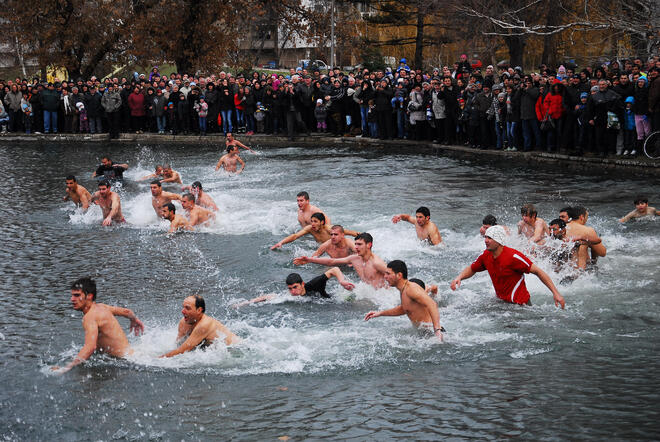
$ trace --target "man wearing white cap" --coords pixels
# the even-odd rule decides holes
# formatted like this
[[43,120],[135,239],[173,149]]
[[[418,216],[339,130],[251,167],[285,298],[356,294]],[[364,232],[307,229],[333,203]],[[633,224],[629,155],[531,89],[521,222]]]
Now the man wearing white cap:
[[482,271],[487,270],[491,278],[497,297],[508,302],[519,304],[530,304],[530,296],[525,284],[524,273],[533,273],[549,288],[552,293],[556,305],[561,305],[563,310],[565,303],[564,299],[558,291],[549,276],[520,252],[514,249],[504,246],[506,235],[504,228],[498,224],[488,228],[485,233],[486,250],[469,266],[464,269],[451,283],[451,289],[455,290],[460,287],[462,279],[467,279]]

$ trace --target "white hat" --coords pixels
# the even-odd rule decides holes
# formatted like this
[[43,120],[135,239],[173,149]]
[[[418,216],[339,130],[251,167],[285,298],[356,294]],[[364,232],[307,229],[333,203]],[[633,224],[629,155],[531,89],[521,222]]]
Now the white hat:
[[501,245],[503,245],[506,237],[506,233],[503,227],[498,225],[495,225],[488,228],[485,233],[485,236],[490,238],[495,241]]

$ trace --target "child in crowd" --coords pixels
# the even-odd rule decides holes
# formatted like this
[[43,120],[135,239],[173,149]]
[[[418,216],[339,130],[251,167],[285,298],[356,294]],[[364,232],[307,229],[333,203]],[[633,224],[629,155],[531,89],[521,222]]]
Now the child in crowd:
[[[506,134],[506,100],[507,96],[506,92],[500,92],[495,100],[493,100],[493,113],[495,118],[496,142],[496,149],[500,150],[504,148],[504,143],[508,144]],[[510,149],[507,144],[506,150],[509,151]]]
[[168,102],[166,109],[167,124],[169,127],[170,134],[174,135],[178,134],[177,121],[176,111],[173,102]]
[[205,101],[205,96],[200,96],[198,102],[194,106],[195,111],[198,113],[198,117],[200,133],[202,136],[206,136],[208,109],[208,105]]
[[256,109],[254,113],[254,117],[256,124],[256,129],[257,133],[264,133],[265,120],[266,114],[266,110],[264,106],[263,106],[261,102],[256,102]]
[[0,99],[0,125],[2,128],[2,132],[0,132],[4,134],[7,133],[7,126],[9,122],[10,119],[8,114],[5,109],[4,105]]
[[369,128],[369,133],[372,138],[378,138],[378,130],[377,119],[376,108],[374,100],[370,99],[368,102],[367,120]]
[[87,110],[83,102],[76,103],[76,107],[78,111],[79,117],[79,127],[80,133],[89,133],[89,123],[88,119]]
[[625,216],[618,222],[624,223],[634,218],[639,218],[647,216],[660,216],[660,211],[659,211],[653,207],[648,207],[648,199],[643,196],[638,196],[634,201],[636,209]]
[[589,125],[586,111],[588,96],[588,92],[582,92],[580,95],[580,103],[575,106],[575,113],[578,125],[578,135],[576,147],[577,147],[577,154],[582,155],[588,144],[589,136],[589,130],[591,126]]
[[634,102],[634,98],[630,96],[625,99],[625,106],[623,128],[623,134],[624,150],[623,155],[625,156],[629,155],[634,156],[636,155],[635,143],[636,135],[635,115],[632,109]]
[[652,133],[649,115],[649,94],[648,81],[646,77],[640,76],[637,80],[635,89],[634,90],[634,102],[631,110],[634,112],[637,138],[636,145],[636,149],[641,150],[644,140]]
[[314,112],[317,123],[317,131],[325,133],[327,130],[327,126],[326,122],[327,116],[327,109],[322,99],[318,98],[316,103],[316,107]]
[[30,134],[33,120],[33,109],[31,104],[25,95],[21,100],[21,109],[23,113],[23,119],[25,131],[26,134]]

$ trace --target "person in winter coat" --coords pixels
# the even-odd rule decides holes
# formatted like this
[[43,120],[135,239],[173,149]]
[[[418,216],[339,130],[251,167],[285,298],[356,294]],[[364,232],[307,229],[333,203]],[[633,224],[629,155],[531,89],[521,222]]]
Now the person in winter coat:
[[151,112],[154,117],[156,122],[156,126],[159,134],[164,134],[167,123],[166,111],[167,101],[162,91],[159,87],[156,91],[155,95],[151,97],[151,102],[152,108]]
[[408,105],[409,117],[413,139],[418,141],[423,139],[424,131],[424,127],[426,119],[426,110],[424,106],[424,99],[420,84],[416,84],[414,88],[409,95],[409,101]]
[[198,120],[200,133],[203,137],[206,135],[207,127],[208,105],[205,101],[205,96],[200,96],[198,102],[193,106],[198,115]]
[[561,140],[563,118],[565,114],[564,101],[564,85],[557,79],[552,86],[550,91],[545,97],[543,103],[544,111],[544,118],[552,119],[553,127],[547,131],[547,151],[550,152],[557,150],[557,144],[558,140]]
[[64,121],[64,132],[72,133],[75,132],[74,120],[77,118],[75,104],[73,95],[69,93],[67,89],[63,89],[62,94],[60,98],[60,112],[63,117]]
[[594,127],[595,144],[601,151],[601,156],[605,157],[610,153],[615,151],[618,132],[620,128],[620,122],[616,119],[616,115],[621,113],[622,103],[619,95],[609,88],[607,80],[601,79],[598,83],[598,91],[592,94],[587,104],[587,111],[589,124]]
[[4,97],[4,107],[9,118],[8,129],[11,133],[18,130],[20,120],[22,119],[21,102],[23,95],[19,90],[16,84],[13,84],[10,91]]
[[255,130],[255,119],[254,115],[257,109],[255,97],[252,90],[249,86],[244,86],[244,93],[245,99],[244,104],[246,127],[247,130],[246,135],[253,135]]
[[206,86],[206,92],[204,93],[205,101],[209,108],[207,120],[208,126],[208,132],[213,133],[219,131],[217,123],[220,108],[219,101],[220,95],[213,82],[209,82]]
[[95,86],[92,86],[85,98],[85,108],[86,106],[90,130],[91,134],[102,132],[102,123],[103,109],[101,101],[102,97]]
[[234,94],[232,94],[227,81],[225,80],[220,90],[219,95],[219,108],[222,118],[222,129],[225,135],[229,133],[233,132],[232,117],[233,112],[234,108]]
[[531,77],[525,77],[524,81],[521,88],[521,99],[520,114],[523,137],[523,143],[524,151],[532,151],[532,142],[538,150],[543,147],[542,136],[539,126],[539,121],[537,117],[535,108],[539,97],[540,92],[538,87],[534,86]]
[[176,115],[177,121],[176,130],[179,132],[183,132],[186,136],[190,130],[190,124],[189,105],[185,94],[181,93],[178,97],[178,100],[176,104]]
[[649,107],[649,91],[647,85],[647,80],[645,76],[640,76],[636,83],[634,91],[634,100],[632,108],[634,115],[636,129],[637,139],[634,149],[640,152],[644,140],[651,134],[651,125]]
[[327,111],[322,98],[317,99],[316,107],[314,113],[317,123],[316,127],[318,132],[321,132],[325,133],[327,129],[326,118],[327,120]]
[[128,97],[128,104],[130,111],[131,125],[131,129],[137,133],[142,133],[144,129],[145,109],[145,96],[140,92],[140,88],[136,86],[133,91]]
[[119,90],[111,83],[109,83],[106,90],[101,99],[101,104],[106,114],[109,127],[110,139],[114,139],[119,138],[119,134],[121,127],[121,113],[122,99]]
[[374,94],[374,100],[377,117],[377,128],[380,139],[392,139],[392,126],[391,122],[392,118],[392,106],[391,101],[395,94],[386,79],[382,79],[376,86]]
[[365,80],[361,84],[356,90],[353,96],[354,101],[357,103],[360,109],[362,135],[374,137],[376,135],[369,133],[368,118],[369,101],[373,99],[374,95],[374,91],[370,82]]
[[49,132],[58,133],[57,114],[59,107],[59,99],[60,97],[53,84],[54,83],[48,83],[48,87],[40,95],[40,101],[43,109],[44,121],[44,133],[48,134]]
[[24,126],[26,135],[31,133],[33,117],[32,107],[29,100],[29,93],[28,95],[24,95],[21,101],[21,108],[23,115]]

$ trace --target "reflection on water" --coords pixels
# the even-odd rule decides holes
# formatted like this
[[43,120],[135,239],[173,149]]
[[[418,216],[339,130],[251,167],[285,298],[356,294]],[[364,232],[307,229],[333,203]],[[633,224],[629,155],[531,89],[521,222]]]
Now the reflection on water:
[[[651,219],[620,226],[616,220],[631,209],[633,196],[643,192],[657,202],[657,181],[601,180],[554,172],[493,168],[438,157],[355,153],[341,149],[262,149],[261,155],[241,154],[248,164],[243,175],[233,176],[212,171],[221,151],[207,146],[45,145],[0,146],[0,160],[5,165],[4,190],[0,195],[5,220],[0,226],[4,321],[0,322],[1,361],[6,382],[0,393],[0,430],[6,439],[271,439],[282,436],[294,438],[546,438],[657,437],[658,380],[648,375],[658,370],[658,220]],[[534,277],[526,278],[534,306],[525,309],[497,302],[487,274],[478,274],[452,293],[448,282],[485,248],[477,232],[484,214],[493,213],[501,223],[515,226],[521,204],[536,203],[541,217],[551,220],[564,205],[583,204],[609,251],[596,272],[559,287],[568,305],[564,312],[555,308],[549,291]],[[291,299],[282,281],[293,270],[308,279],[322,272],[320,265],[293,266],[293,257],[314,252],[316,244],[305,238],[273,252],[268,247],[297,229],[295,195],[303,189],[331,216],[333,222],[374,235],[374,252],[386,260],[401,259],[408,263],[410,275],[439,286],[440,321],[449,331],[444,345],[414,333],[405,317],[362,321],[366,311],[397,306],[399,293],[391,289],[375,290],[361,282],[352,293],[330,281],[331,300]],[[89,274],[97,280],[99,301],[131,307],[148,326],[144,336],[130,338],[135,354],[123,362],[99,356],[63,377],[51,376],[47,367],[73,358],[83,343],[81,315],[68,307],[68,288],[72,279]],[[219,220],[198,232],[166,236],[168,223],[157,218],[151,206],[148,182],[135,181],[151,172],[155,163],[170,163],[187,184],[199,179],[220,208]],[[65,174],[74,173],[91,192],[95,184],[89,176],[106,151],[117,161],[131,164],[119,192],[127,225],[100,228],[101,214],[97,206],[85,213],[62,201]],[[207,312],[225,323],[245,341],[230,350],[221,345],[162,361],[157,356],[173,349],[182,298],[196,292],[207,299]],[[445,244],[430,248],[417,241],[412,225],[390,223],[393,213],[412,213],[421,204],[429,207]],[[266,293],[278,294],[276,301],[233,309],[232,304]],[[551,262],[538,258],[534,262],[551,273]],[[181,192],[177,185],[166,185],[164,190]],[[347,277],[357,284],[355,272],[347,270]],[[551,274],[557,283],[565,274]]]

